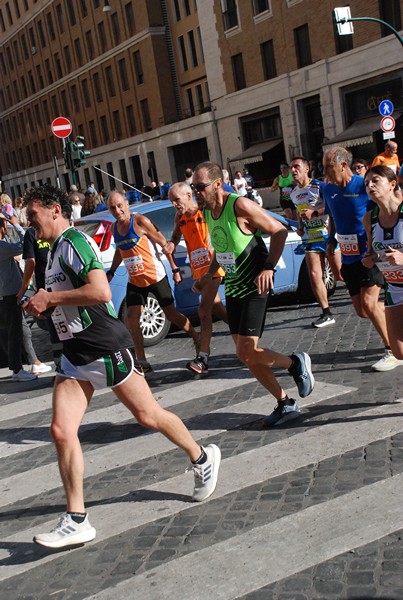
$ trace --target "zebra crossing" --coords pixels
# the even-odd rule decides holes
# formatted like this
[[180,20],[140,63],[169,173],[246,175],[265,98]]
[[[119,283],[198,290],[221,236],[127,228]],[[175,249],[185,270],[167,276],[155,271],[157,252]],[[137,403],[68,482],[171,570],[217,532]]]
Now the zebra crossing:
[[[161,405],[180,414],[197,440],[219,444],[223,457],[216,493],[202,506],[190,502],[193,485],[192,473],[185,473],[186,457],[161,435],[133,425],[130,413],[107,392],[98,391],[85,417],[84,430],[92,432],[91,442],[84,444],[86,498],[92,525],[98,530],[95,541],[82,547],[52,553],[31,543],[34,533],[51,530],[63,508],[63,497],[57,465],[48,432],[51,394],[47,393],[0,407],[1,428],[9,433],[0,442],[1,462],[9,465],[0,483],[1,530],[0,553],[0,592],[9,598],[32,597],[80,598],[101,600],[122,598],[190,600],[207,597],[226,600],[239,598],[346,552],[403,529],[402,491],[403,473],[392,473],[377,480],[358,480],[353,488],[320,498],[317,503],[296,508],[284,501],[287,514],[264,512],[268,496],[272,507],[281,482],[297,474],[303,499],[307,504],[318,468],[372,450],[403,435],[403,405],[401,401],[382,404],[358,402],[345,418],[333,418],[329,406],[338,411],[360,392],[356,387],[318,380],[312,395],[298,402],[307,418],[301,424],[270,431],[259,429],[259,418],[271,411],[273,402],[243,367],[223,373],[218,370],[205,379],[180,382],[174,386],[157,386],[154,393]],[[123,428],[121,437],[103,444],[104,427]],[[26,435],[19,428],[19,421],[31,415],[36,423]],[[28,458],[38,452],[48,453],[50,458],[39,465],[32,465]],[[105,570],[87,573],[96,556]],[[320,414],[321,407],[329,411],[328,416],[312,424],[310,417]],[[127,566],[116,574],[107,572],[116,561]],[[137,556],[142,543],[149,547],[143,560]],[[26,456],[28,469],[14,467]],[[132,436],[125,436],[125,427],[138,428]],[[206,531],[195,536],[192,526]],[[139,564],[133,575],[131,560]],[[154,531],[162,532],[153,543]],[[72,586],[72,571],[78,575]],[[389,505],[385,515],[385,496]],[[291,544],[293,561],[289,560]]]

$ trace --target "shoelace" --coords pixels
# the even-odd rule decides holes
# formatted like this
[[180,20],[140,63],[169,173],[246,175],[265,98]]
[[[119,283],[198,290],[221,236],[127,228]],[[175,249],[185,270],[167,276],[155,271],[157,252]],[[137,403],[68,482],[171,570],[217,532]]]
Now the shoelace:
[[61,515],[57,524],[51,531],[51,533],[55,532],[60,529],[62,529],[67,521],[67,515]]

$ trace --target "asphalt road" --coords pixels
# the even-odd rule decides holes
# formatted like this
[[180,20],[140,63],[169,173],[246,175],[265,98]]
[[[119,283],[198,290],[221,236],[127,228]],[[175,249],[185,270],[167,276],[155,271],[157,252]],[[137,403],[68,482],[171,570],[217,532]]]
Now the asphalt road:
[[[181,331],[170,335],[161,345],[149,349],[148,356],[156,371],[149,384],[160,403],[180,416],[200,442],[219,444],[223,459],[216,493],[202,505],[190,502],[193,480],[186,457],[159,434],[147,431],[136,424],[108,390],[95,394],[80,433],[86,460],[85,492],[91,523],[97,530],[96,540],[84,546],[53,552],[32,543],[34,533],[50,530],[65,507],[53,446],[49,437],[52,377],[45,375],[33,383],[12,383],[8,370],[0,369],[1,461],[0,595],[8,600],[78,599],[261,600],[326,600],[363,599],[403,600],[403,413],[402,366],[388,373],[373,373],[369,367],[383,354],[380,340],[370,324],[354,315],[346,290],[339,287],[332,301],[337,325],[316,331],[309,323],[320,313],[317,306],[290,305],[269,310],[262,343],[284,353],[303,350],[311,354],[317,384],[311,396],[301,401],[302,415],[299,420],[272,430],[261,429],[261,417],[271,412],[275,402],[237,360],[225,324],[215,323],[209,375],[199,380],[183,367],[192,355],[192,343]],[[46,335],[33,328],[37,351],[42,361],[51,359]],[[281,383],[295,397],[294,382],[284,370],[277,371]]]

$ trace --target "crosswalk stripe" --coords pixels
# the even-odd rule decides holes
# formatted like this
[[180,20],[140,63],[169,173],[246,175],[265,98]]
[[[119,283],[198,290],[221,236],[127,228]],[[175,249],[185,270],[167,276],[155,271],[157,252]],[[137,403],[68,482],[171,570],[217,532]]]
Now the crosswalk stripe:
[[[391,437],[403,431],[403,420],[402,403],[400,402],[375,407],[367,411],[356,414],[347,421],[341,422],[320,424],[316,427],[277,442],[225,459],[222,464],[217,488],[213,500],[239,491],[241,482],[241,489],[269,480],[272,478],[367,445],[372,442]],[[180,475],[133,492],[128,503],[127,494],[120,502],[115,500],[112,512],[108,503],[95,506],[91,509],[91,522],[97,529],[97,542],[102,541],[126,531],[128,522],[131,529],[194,507],[194,503],[182,501],[183,495],[188,497],[192,489],[192,483],[189,476]],[[34,557],[30,557],[31,550],[26,550],[23,558],[15,563],[0,567],[0,580],[25,572],[39,564]],[[38,527],[21,531],[3,540],[3,544],[26,543],[38,531]],[[56,524],[52,521],[41,525],[41,531],[48,531]],[[41,559],[41,563],[52,561],[61,554],[48,555]],[[165,494],[167,499],[155,499],[156,494],[159,498]],[[399,507],[401,511],[401,499],[399,495]]]
[[403,485],[403,473],[387,479],[364,487],[318,505],[313,506],[225,541],[181,557],[128,579],[114,588],[97,593],[86,600],[112,600],[131,597],[134,589],[136,600],[150,600],[154,598],[161,600],[204,600],[209,597],[218,600],[237,598],[306,569],[352,549],[370,543],[403,527],[403,517],[401,493]]
[[[133,462],[133,457],[140,460],[172,450],[172,443],[163,436],[151,430],[134,439],[123,440],[85,453],[86,469],[86,477],[93,476],[115,468],[124,466]],[[31,470],[27,473],[21,473],[2,480],[3,491],[0,496],[0,506],[4,506],[12,502],[32,496],[33,491],[37,494],[60,486],[60,477],[56,462]],[[263,397],[251,399],[240,403],[231,405],[231,410],[236,415],[259,414],[264,415],[273,410],[266,393],[262,387]],[[302,407],[336,396],[349,393],[354,389],[342,386],[323,383],[318,382],[312,394],[300,402]],[[197,429],[191,428],[192,435],[198,440],[202,440],[218,434],[232,426],[228,418],[224,430],[220,421],[217,425],[214,416],[228,412],[228,406],[209,413],[201,417],[203,424],[210,420],[212,425],[205,429]],[[179,394],[175,399],[171,392],[166,391],[161,400],[167,407],[184,401],[183,395]],[[131,414],[123,405],[113,407],[117,414],[122,415],[122,421],[130,420]],[[105,414],[101,410],[88,413],[88,418],[99,423],[99,413]],[[217,384],[215,391],[220,391]],[[108,413],[112,420],[113,415]],[[25,451],[28,446],[24,445]]]

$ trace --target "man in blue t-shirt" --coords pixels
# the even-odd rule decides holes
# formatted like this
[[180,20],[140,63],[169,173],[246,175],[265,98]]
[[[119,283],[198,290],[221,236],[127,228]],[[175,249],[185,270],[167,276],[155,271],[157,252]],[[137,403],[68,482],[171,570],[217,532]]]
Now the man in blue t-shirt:
[[355,174],[351,171],[352,155],[347,149],[340,147],[335,147],[325,153],[323,161],[325,178],[329,182],[324,189],[324,194],[326,205],[326,211],[329,215],[327,249],[327,253],[333,255],[337,242],[335,236],[336,232],[342,255],[342,265],[341,272],[352,300],[357,315],[363,318],[369,318],[382,338],[385,345],[385,355],[371,367],[376,371],[388,371],[399,365],[399,361],[395,358],[390,349],[386,326],[383,304],[379,302],[379,296],[383,283],[382,275],[376,266],[370,269],[366,268],[361,261],[367,250],[367,241],[366,234],[362,221],[363,215],[374,206],[366,194],[364,178]]

